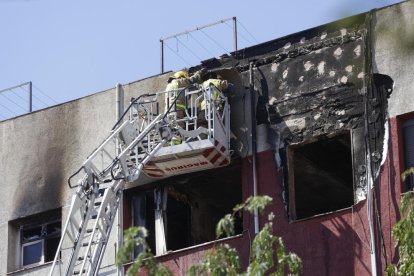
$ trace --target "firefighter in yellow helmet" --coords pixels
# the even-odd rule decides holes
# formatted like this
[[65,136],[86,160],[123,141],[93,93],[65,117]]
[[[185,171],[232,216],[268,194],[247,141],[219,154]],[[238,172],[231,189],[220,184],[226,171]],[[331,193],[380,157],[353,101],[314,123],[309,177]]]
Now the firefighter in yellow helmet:
[[[174,105],[174,101],[176,98],[175,104],[176,110],[186,110],[185,101],[185,95],[184,91],[180,93],[179,92],[183,89],[192,85],[196,83],[201,83],[202,79],[202,74],[206,71],[202,70],[198,71],[193,75],[191,76],[184,70],[177,71],[175,74],[168,79],[168,84],[166,88],[167,93],[166,94],[166,110],[172,105]],[[170,110],[173,110],[173,106]]]
[[[184,118],[185,111],[187,107],[185,101],[185,91],[180,91],[194,84],[202,82],[202,77],[205,72],[205,69],[202,69],[194,73],[191,77],[187,71],[183,70],[178,71],[172,76],[168,79],[168,83],[166,88],[165,101],[165,111],[169,110],[169,115],[176,118],[176,120],[180,120]],[[180,144],[182,140],[178,137],[173,137],[172,144]],[[183,125],[179,123],[178,125]]]
[[[217,91],[217,87],[222,93],[227,93],[227,91],[230,87],[232,85],[228,83],[227,80],[223,80],[223,78],[218,74],[212,74],[210,78],[203,82],[202,86],[205,88],[210,87],[208,86],[213,85],[214,93],[213,97],[213,101],[217,101],[217,100],[219,96],[219,91]],[[206,102],[204,99],[201,103],[201,107],[200,108],[202,111],[206,109]]]
[[[223,79],[220,74],[211,73],[208,79],[203,82],[202,87],[206,88],[210,86],[213,88],[213,95],[212,100],[217,104],[216,106],[218,111],[222,111],[223,107],[223,106],[219,101],[220,93],[217,89],[221,91],[222,95],[224,95],[228,94],[228,91],[232,88],[232,84],[228,83],[227,80],[223,80]],[[207,127],[208,123],[207,124],[206,109],[206,101],[205,99],[201,102],[200,106],[200,110],[198,116],[198,125],[201,127]]]

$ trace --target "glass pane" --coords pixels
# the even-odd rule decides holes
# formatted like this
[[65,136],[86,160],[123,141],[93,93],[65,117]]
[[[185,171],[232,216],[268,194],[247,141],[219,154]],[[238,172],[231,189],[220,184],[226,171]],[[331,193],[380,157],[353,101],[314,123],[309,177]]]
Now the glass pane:
[[59,222],[61,221],[49,224],[46,226],[47,230],[46,229],[47,233],[45,234],[49,235],[56,234],[60,233],[61,229],[61,222]]
[[33,241],[40,238],[42,233],[42,227],[40,226],[38,227],[27,229],[23,229],[22,232],[22,242],[24,243],[28,242]]
[[[404,130],[403,128],[404,136],[405,160],[405,164],[406,168],[407,169],[411,167],[414,167],[414,120],[410,120],[404,124]],[[413,190],[414,186],[414,175],[411,175],[407,180],[407,189],[409,190]]]
[[43,245],[42,247],[43,242],[39,241],[34,243],[23,245],[23,266],[26,266],[32,264],[40,263],[42,261],[42,257]]

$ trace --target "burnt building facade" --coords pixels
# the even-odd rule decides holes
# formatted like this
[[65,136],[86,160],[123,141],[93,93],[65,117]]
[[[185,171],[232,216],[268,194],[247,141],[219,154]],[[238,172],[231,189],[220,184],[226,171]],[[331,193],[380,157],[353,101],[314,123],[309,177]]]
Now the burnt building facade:
[[[123,230],[138,224],[147,226],[150,232],[149,245],[154,247],[156,236],[154,228],[154,188],[168,187],[166,240],[168,253],[156,257],[178,275],[185,275],[191,265],[198,262],[216,242],[227,242],[239,250],[243,267],[247,265],[255,221],[247,212],[237,219],[236,236],[215,241],[215,224],[238,203],[253,195],[257,183],[257,194],[272,196],[273,202],[267,211],[275,213],[274,231],[285,240],[288,249],[296,253],[303,261],[303,275],[370,275],[374,266],[383,275],[386,265],[399,259],[391,233],[392,227],[399,218],[398,208],[401,194],[412,189],[412,180],[402,183],[400,173],[414,164],[414,99],[411,67],[414,62],[414,2],[408,1],[291,35],[205,61],[189,70],[205,69],[219,73],[235,86],[235,92],[230,95],[232,140],[232,160],[229,166],[155,181],[145,176],[130,184],[124,192],[117,225],[113,229],[101,268],[103,275],[115,275],[122,272],[115,267],[114,260]],[[65,222],[71,191],[66,185],[66,180],[105,136],[117,118],[116,105],[122,110],[130,98],[151,91],[162,91],[171,73],[166,73],[31,114],[0,122],[2,164],[0,170],[3,176],[2,194],[11,195],[3,201],[6,207],[0,214],[1,219],[0,230],[7,239],[2,245],[2,274],[19,275],[43,275],[50,267],[51,256],[60,235],[59,223]]]

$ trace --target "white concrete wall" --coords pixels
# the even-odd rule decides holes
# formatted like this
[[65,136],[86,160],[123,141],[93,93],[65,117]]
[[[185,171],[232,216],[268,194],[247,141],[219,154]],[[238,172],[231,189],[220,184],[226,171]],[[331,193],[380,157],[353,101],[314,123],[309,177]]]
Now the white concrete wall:
[[[116,92],[114,88],[106,91],[16,118],[0,122],[0,169],[1,179],[0,191],[2,195],[2,208],[0,208],[0,235],[6,239],[0,246],[0,275],[4,275],[8,272],[17,270],[15,256],[6,254],[9,250],[14,251],[15,245],[9,244],[19,240],[10,233],[8,222],[56,208],[62,208],[63,223],[69,208],[71,195],[74,191],[68,188],[67,181],[68,177],[78,169],[87,157],[105,138],[116,121]],[[164,75],[124,85],[125,97],[125,107],[128,106],[130,98],[145,93],[164,90],[168,75]],[[107,266],[113,264],[115,259],[115,245],[117,241],[118,228],[114,225],[107,252],[102,265]],[[51,265],[45,265],[16,273],[16,275],[44,275]]]
[[377,11],[373,17],[374,31],[373,63],[375,72],[388,75],[394,80],[394,90],[389,101],[389,111],[390,117],[394,117],[409,112],[413,111],[414,107],[414,1],[406,1],[406,2],[388,7]]

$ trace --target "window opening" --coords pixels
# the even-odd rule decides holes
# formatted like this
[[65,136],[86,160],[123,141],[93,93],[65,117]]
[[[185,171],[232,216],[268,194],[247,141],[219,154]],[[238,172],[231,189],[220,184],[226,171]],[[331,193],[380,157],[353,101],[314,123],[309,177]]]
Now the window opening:
[[29,267],[53,261],[61,238],[61,210],[58,209],[18,219],[9,223],[10,230],[9,241],[9,250],[8,271],[13,271],[25,267]]
[[[219,220],[226,214],[232,212],[232,208],[237,204],[242,202],[242,191],[241,170],[240,161],[235,165],[231,165],[227,167],[195,173],[182,175],[161,180],[154,183],[147,187],[140,187],[126,191],[126,197],[129,202],[131,209],[131,224],[135,226],[145,226],[149,234],[147,241],[153,253],[155,253],[156,236],[155,229],[155,213],[156,205],[154,201],[154,187],[158,188],[163,187],[167,190],[166,205],[164,216],[164,227],[167,251],[172,251],[215,240],[215,227]],[[241,217],[236,220],[236,234],[241,234]],[[138,247],[135,251],[135,257],[143,249]]]
[[[405,169],[407,169],[411,167],[414,167],[414,118],[403,123],[403,129],[404,149],[405,165]],[[414,188],[414,175],[411,175],[407,178],[406,183],[406,187],[407,191],[409,190],[413,190]]]
[[20,231],[22,252],[21,255],[22,262],[22,266],[27,266],[36,264],[40,264],[46,262],[53,261],[60,240],[61,234],[61,220],[34,226],[28,226],[22,225]]
[[332,137],[322,137],[313,142],[289,146],[288,150],[289,168],[290,218],[293,220],[305,218],[338,210],[352,206],[354,201],[351,137],[350,132]]

